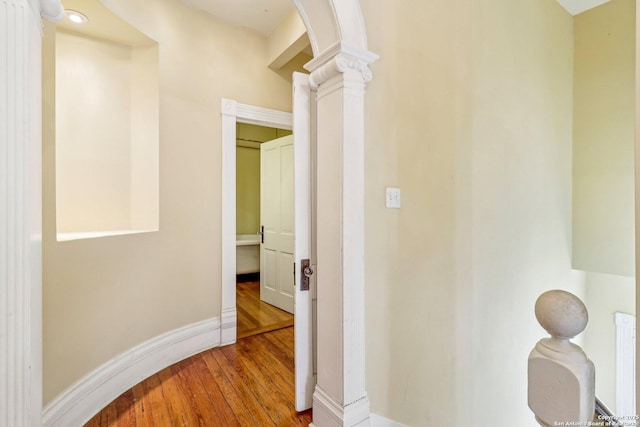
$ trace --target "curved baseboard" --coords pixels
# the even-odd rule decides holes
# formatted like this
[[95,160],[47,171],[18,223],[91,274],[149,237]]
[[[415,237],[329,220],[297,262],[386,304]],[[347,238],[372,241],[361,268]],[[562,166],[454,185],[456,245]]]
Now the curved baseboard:
[[220,345],[221,328],[220,319],[216,317],[179,328],[153,338],[129,350],[104,364],[71,386],[50,403],[43,411],[43,427],[82,426],[97,413],[121,394],[151,375],[181,360],[203,351]]

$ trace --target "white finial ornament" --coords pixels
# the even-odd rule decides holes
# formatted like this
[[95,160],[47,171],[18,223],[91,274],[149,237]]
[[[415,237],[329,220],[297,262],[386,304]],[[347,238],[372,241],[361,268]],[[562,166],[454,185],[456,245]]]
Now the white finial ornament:
[[552,290],[544,293],[537,299],[535,306],[535,315],[539,323],[552,337],[540,340],[530,354],[528,362],[528,403],[538,422],[542,426],[559,425],[568,421],[586,424],[593,419],[595,403],[595,369],[593,364],[579,346],[569,340],[585,330],[588,320],[588,312],[583,302],[573,294],[560,290]]
[[537,299],[535,306],[535,315],[540,325],[554,338],[564,340],[571,339],[584,331],[588,322],[588,312],[583,302],[576,296],[568,292],[561,290],[552,290],[544,293]]

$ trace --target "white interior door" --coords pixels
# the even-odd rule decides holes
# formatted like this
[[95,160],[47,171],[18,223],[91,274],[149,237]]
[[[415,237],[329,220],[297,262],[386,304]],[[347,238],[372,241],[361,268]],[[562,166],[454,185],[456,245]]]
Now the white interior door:
[[261,220],[262,228],[260,290],[260,296],[261,300],[290,313],[294,313],[294,272],[293,274],[295,237],[294,208],[294,161],[293,136],[290,135],[267,142],[261,144]]
[[[302,411],[311,407],[316,380],[315,365],[314,312],[316,267],[314,245],[315,238],[313,217],[313,189],[315,173],[311,126],[312,122],[310,90],[308,75],[300,73],[293,73],[293,116],[295,196],[295,208],[294,217],[296,234],[295,239],[295,354],[296,411]],[[310,276],[310,290],[303,290],[301,285],[302,273],[302,260],[310,260],[310,266],[315,272]]]
[[[314,246],[315,239],[313,213],[314,159],[311,128],[312,120],[311,102],[308,75],[294,72],[293,81],[293,135],[261,144],[261,219],[263,227],[263,242],[261,246],[261,299],[288,312],[295,312],[295,369],[296,411],[302,411],[311,408],[316,379],[315,364],[315,324],[314,320],[316,293],[315,288],[316,268]],[[301,286],[302,274],[301,266],[303,260],[310,260],[310,267],[315,272],[311,275],[309,290],[303,290]]]

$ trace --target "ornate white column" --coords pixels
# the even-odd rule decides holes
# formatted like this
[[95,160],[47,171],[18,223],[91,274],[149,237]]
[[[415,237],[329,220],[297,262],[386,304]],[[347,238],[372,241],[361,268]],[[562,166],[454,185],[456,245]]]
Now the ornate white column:
[[64,13],[59,1],[0,0],[0,426],[41,426],[42,387],[41,360],[41,256],[41,59],[41,14],[49,19],[60,19]]
[[369,403],[365,389],[364,302],[364,101],[365,84],[372,78],[368,65],[377,59],[376,55],[338,42],[317,57],[306,66],[311,71],[310,82],[317,90],[317,258],[318,330],[317,334],[318,362],[317,386],[314,395],[314,425],[318,427],[369,425]]

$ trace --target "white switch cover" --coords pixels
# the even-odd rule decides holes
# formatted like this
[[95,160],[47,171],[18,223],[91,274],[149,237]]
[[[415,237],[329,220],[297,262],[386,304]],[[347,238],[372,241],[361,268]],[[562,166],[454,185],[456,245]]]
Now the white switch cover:
[[401,206],[401,192],[399,188],[386,187],[386,208],[395,208],[399,209]]

